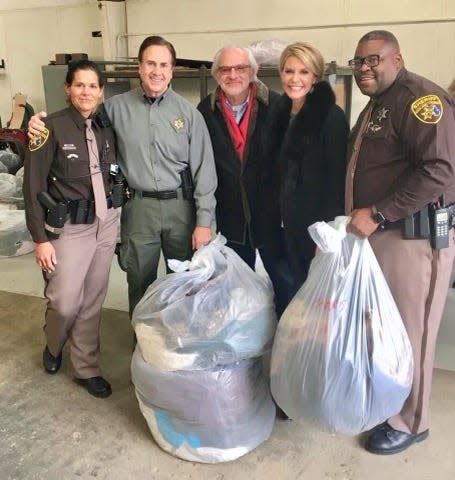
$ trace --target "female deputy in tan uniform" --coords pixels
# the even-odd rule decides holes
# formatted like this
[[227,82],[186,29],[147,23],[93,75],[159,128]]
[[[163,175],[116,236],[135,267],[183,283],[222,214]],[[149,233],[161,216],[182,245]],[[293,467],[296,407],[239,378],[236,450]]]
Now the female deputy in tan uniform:
[[110,384],[101,376],[99,366],[99,332],[101,309],[107,290],[109,274],[118,232],[118,196],[118,168],[116,164],[115,140],[112,128],[92,116],[103,94],[103,83],[100,72],[93,62],[83,60],[69,65],[64,87],[69,101],[69,107],[47,117],[45,131],[31,139],[25,162],[24,193],[27,224],[34,241],[36,261],[43,271],[47,304],[44,329],[46,340],[43,362],[46,373],[55,374],[61,366],[62,350],[67,340],[69,344],[69,355],[76,381],[97,397],[108,397],[111,393]]

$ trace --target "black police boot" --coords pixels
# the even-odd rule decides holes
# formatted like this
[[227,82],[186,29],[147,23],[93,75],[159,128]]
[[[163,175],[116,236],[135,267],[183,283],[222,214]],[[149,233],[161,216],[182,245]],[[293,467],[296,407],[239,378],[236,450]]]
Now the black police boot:
[[365,449],[370,452],[375,454],[384,455],[396,454],[405,450],[415,443],[420,442],[428,438],[429,432],[428,430],[417,434],[411,434],[393,429],[387,422],[374,428],[365,445]]
[[62,353],[61,353],[56,357],[53,356],[50,352],[47,345],[46,346],[43,352],[43,365],[46,372],[50,374],[54,374],[58,372],[61,366],[62,358]]
[[101,398],[105,398],[110,396],[112,392],[110,384],[104,378],[100,376],[95,376],[97,377],[93,377],[85,379],[75,378],[74,381],[78,384],[84,386],[90,394],[96,397]]

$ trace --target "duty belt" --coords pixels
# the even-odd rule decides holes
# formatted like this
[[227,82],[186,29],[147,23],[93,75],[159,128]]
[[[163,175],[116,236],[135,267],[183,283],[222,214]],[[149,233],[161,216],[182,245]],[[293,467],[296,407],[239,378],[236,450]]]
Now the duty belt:
[[381,226],[382,231],[383,230],[390,230],[401,229],[403,225],[403,219],[401,219],[399,220],[393,222],[387,221]]
[[133,198],[136,196],[146,198],[153,198],[162,200],[171,199],[178,199],[178,190],[167,190],[151,192],[145,191],[141,191],[133,189],[130,189]]
[[[94,200],[76,199],[78,200],[67,200],[66,202],[68,206],[68,210],[70,211],[74,209],[77,209],[80,204],[84,202],[88,205],[89,205],[89,208],[93,209],[95,208],[95,204]],[[113,208],[114,208],[113,203],[112,195],[109,195],[106,199],[108,209]]]
[[[390,230],[401,229],[404,225],[405,219],[400,219],[393,222],[387,221],[382,225],[381,230]],[[448,211],[449,217],[449,228],[454,227],[455,225],[455,203],[445,207]],[[416,221],[420,212],[416,212],[413,216]]]
[[[69,218],[71,223],[76,224],[90,224],[94,222],[95,218],[95,200],[79,199],[77,200],[67,200],[67,210]],[[106,199],[108,209],[115,208],[113,204],[112,196],[110,194]]]

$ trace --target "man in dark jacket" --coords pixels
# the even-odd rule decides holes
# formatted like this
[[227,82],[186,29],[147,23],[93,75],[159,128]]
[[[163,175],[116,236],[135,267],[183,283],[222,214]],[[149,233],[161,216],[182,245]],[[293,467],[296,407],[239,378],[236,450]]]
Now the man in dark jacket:
[[227,239],[227,245],[231,248],[253,269],[255,265],[255,252],[257,248],[274,285],[278,314],[282,311],[280,290],[285,287],[279,277],[276,264],[263,248],[264,219],[262,215],[261,194],[261,179],[263,175],[262,147],[265,123],[270,107],[279,96],[256,78],[258,66],[250,50],[236,46],[227,46],[216,52],[211,72],[218,84],[215,90],[199,103],[198,107],[205,119],[210,135],[214,152],[218,182],[218,186],[215,194],[217,202],[216,213],[217,228]]

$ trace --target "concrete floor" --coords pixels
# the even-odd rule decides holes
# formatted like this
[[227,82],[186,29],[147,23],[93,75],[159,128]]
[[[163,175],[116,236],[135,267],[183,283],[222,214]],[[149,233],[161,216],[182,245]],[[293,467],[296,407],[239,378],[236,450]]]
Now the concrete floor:
[[[131,334],[127,312],[117,309],[103,309],[102,340],[102,370],[113,386],[113,395],[107,399],[96,399],[72,381],[65,350],[62,370],[53,377],[43,371],[41,360],[43,345],[42,323],[45,305],[42,299],[33,295],[42,288],[39,272],[31,258],[19,257],[15,259],[1,259],[0,308],[0,480],[70,480],[74,479],[145,480],[260,480],[355,480],[391,478],[421,480],[453,480],[455,476],[454,448],[450,437],[455,430],[455,371],[435,369],[432,405],[432,425],[430,439],[398,455],[383,457],[368,454],[361,446],[361,438],[324,433],[304,424],[277,421],[270,439],[248,455],[227,464],[205,465],[183,461],[165,453],[155,444],[138,406],[130,380]],[[125,307],[124,282],[122,276],[111,282],[108,304]],[[446,308],[444,324],[455,310],[455,296],[452,290],[449,296],[450,315]],[[26,266],[27,275],[17,278],[18,264]],[[454,344],[447,329],[444,340],[450,350]],[[26,295],[9,292],[23,290]]]

